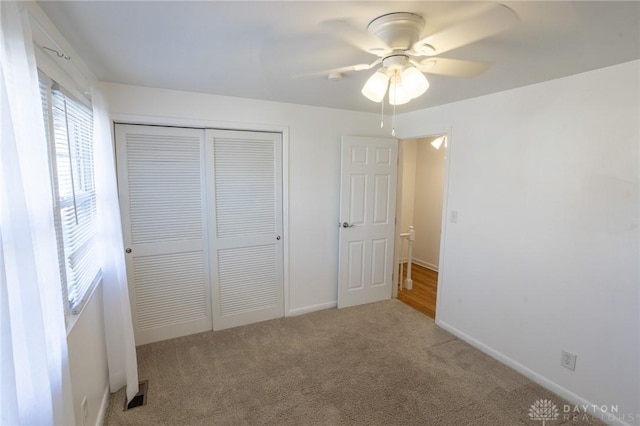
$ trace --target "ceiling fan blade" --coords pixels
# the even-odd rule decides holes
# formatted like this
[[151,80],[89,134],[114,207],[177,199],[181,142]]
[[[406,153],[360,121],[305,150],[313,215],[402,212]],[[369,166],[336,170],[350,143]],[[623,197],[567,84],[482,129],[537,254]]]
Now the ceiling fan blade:
[[365,52],[382,57],[390,53],[392,50],[388,45],[381,40],[353,26],[344,20],[336,19],[332,20],[322,21],[321,26],[330,30],[332,35],[352,45]]
[[331,74],[340,73],[344,73],[354,71],[367,70],[372,68],[380,63],[383,59],[379,59],[369,64],[359,64],[336,68],[317,71],[310,72],[306,73],[297,73],[291,74],[291,78],[296,79],[304,79],[322,77],[326,77]]
[[474,77],[485,71],[489,66],[489,64],[485,62],[436,57],[426,58],[421,61],[412,60],[411,62],[416,66],[416,68],[425,73],[456,77]]
[[[424,56],[434,56],[475,42],[503,32],[512,27],[520,20],[515,12],[506,6],[499,4],[493,4],[490,8],[472,17],[436,33],[430,35],[415,43],[412,50],[417,54]],[[429,47],[433,47],[433,51],[429,52]]]

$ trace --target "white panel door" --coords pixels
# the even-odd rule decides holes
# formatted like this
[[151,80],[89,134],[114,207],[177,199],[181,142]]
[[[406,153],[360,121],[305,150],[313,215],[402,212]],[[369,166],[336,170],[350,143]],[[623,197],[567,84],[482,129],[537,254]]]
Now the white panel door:
[[136,344],[143,344],[212,329],[207,241],[205,227],[204,130],[134,125],[116,125],[117,166],[127,270]]
[[340,213],[338,308],[340,308],[389,299],[392,294],[393,250],[395,226],[396,187],[397,171],[397,139],[345,136],[342,140],[341,196]]
[[284,316],[283,287],[282,190],[282,135],[276,133],[206,130],[206,150],[208,197],[210,201],[209,224],[210,260],[212,271],[212,298],[214,318],[213,327],[218,330]]

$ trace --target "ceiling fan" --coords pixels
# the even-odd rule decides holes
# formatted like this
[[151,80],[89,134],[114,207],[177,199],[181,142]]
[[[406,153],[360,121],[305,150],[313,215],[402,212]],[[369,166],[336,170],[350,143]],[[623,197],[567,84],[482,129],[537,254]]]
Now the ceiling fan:
[[326,77],[333,79],[341,78],[343,73],[367,70],[380,66],[367,81],[362,89],[362,95],[375,102],[382,102],[387,94],[391,105],[401,105],[421,95],[428,89],[429,85],[424,73],[436,74],[457,77],[470,77],[480,74],[488,67],[488,63],[441,57],[441,54],[503,32],[517,23],[517,15],[509,8],[500,4],[482,4],[483,9],[468,18],[440,31],[424,36],[425,20],[421,15],[409,12],[397,12],[385,14],[374,19],[369,24],[365,33],[340,20],[330,21],[322,23],[339,37],[360,49],[378,57],[372,62],[306,73],[292,74],[292,78],[303,78]]

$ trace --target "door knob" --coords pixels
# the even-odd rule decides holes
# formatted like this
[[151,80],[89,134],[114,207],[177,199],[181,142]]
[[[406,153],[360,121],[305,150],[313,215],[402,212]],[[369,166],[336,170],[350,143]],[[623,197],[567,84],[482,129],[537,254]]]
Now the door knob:
[[282,238],[278,235],[276,238],[276,240],[280,240]]
[[350,224],[347,222],[343,222],[342,225],[343,228],[348,228],[356,226],[354,224]]
[[131,253],[132,251],[132,249],[130,248],[126,248],[125,251],[127,253]]

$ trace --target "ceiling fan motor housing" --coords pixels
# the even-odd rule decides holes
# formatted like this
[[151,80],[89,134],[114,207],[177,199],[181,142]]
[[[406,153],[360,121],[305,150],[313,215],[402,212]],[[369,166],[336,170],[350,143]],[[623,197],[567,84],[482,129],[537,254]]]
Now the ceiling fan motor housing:
[[409,56],[402,54],[395,54],[386,57],[383,61],[383,68],[388,71],[392,73],[396,71],[402,71],[407,64],[409,60]]
[[418,41],[425,24],[424,19],[419,15],[408,12],[397,12],[383,15],[370,22],[368,26],[368,32],[383,41],[393,50],[408,50]]

